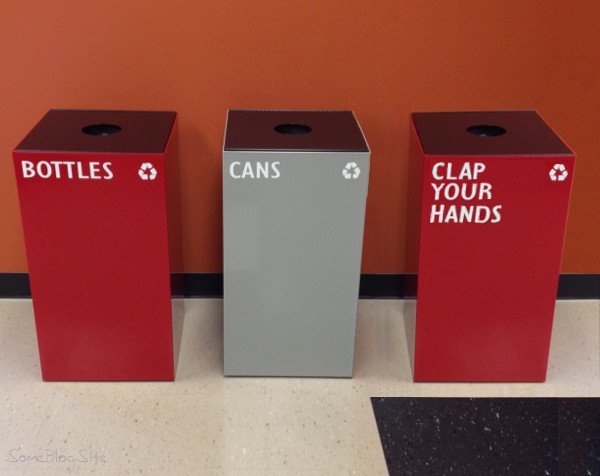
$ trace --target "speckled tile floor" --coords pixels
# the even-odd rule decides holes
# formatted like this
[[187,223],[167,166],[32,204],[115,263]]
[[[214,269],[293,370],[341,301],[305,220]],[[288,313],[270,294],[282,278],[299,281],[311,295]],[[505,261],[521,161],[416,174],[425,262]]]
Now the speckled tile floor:
[[[185,300],[185,316],[175,324],[181,332],[176,383],[69,383],[41,381],[31,300],[0,300],[0,474],[17,475],[55,474],[148,475],[386,475],[387,468],[370,397],[600,397],[600,301],[558,301],[547,382],[543,384],[413,384],[402,301],[360,301],[353,379],[222,378],[222,300]],[[440,468],[433,468],[429,474],[445,474]]]

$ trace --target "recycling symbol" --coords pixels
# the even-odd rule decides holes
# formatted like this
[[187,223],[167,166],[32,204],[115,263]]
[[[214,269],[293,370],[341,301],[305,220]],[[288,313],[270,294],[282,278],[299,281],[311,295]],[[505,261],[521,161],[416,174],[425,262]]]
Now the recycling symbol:
[[138,172],[139,177],[144,181],[149,180],[153,180],[155,179],[157,175],[157,171],[156,170],[151,163],[143,163],[140,168]]
[[565,165],[558,163],[553,166],[549,173],[550,179],[553,181],[563,181],[567,178],[568,174],[568,172],[566,169]]
[[348,162],[342,172],[344,178],[347,179],[357,179],[360,175],[360,169],[355,162]]

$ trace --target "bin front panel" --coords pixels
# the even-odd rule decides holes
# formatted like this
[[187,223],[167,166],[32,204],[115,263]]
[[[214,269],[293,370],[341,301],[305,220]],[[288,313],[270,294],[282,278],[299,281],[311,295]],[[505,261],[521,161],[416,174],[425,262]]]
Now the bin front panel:
[[[423,155],[414,159],[422,161],[423,171],[414,378],[419,381],[545,381],[553,316],[574,165],[574,155]],[[477,139],[493,141],[495,137]]]
[[15,150],[14,155],[43,378],[47,380],[172,380],[174,376],[170,289],[169,252],[165,181],[165,158],[163,154],[57,152]]
[[[369,173],[369,153],[341,153],[225,151],[223,163],[224,197],[224,237],[225,375],[304,376],[351,377],[365,208]],[[359,176],[351,166],[351,178],[344,177],[344,170],[353,162],[360,170]],[[268,178],[257,169],[268,170]]]

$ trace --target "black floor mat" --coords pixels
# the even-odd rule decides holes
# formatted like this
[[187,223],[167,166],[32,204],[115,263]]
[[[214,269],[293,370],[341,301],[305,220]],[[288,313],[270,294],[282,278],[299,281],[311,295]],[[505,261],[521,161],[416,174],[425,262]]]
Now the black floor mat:
[[393,476],[449,475],[572,476],[600,476],[600,399],[590,398],[384,398],[373,397],[372,402],[389,473]]

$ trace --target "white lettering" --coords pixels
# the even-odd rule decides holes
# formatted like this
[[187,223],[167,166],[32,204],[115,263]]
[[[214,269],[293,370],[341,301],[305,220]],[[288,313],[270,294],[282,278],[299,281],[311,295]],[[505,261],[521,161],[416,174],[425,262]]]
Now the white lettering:
[[436,201],[440,199],[440,192],[444,186],[446,184],[439,184],[436,188],[436,184],[434,183],[431,184],[434,190],[435,196],[435,198],[434,198]]
[[93,179],[97,179],[95,180],[102,178],[99,176],[100,168],[100,163],[96,162],[90,162],[89,166],[90,170],[90,178]]
[[81,162],[77,162],[77,166],[78,176],[79,179],[89,179],[89,176],[84,175],[83,171],[82,164]]
[[276,179],[280,177],[281,175],[281,174],[278,167],[280,164],[280,162],[274,162],[271,164],[271,168],[273,172],[273,174],[271,178]]
[[435,180],[441,180],[445,179],[450,180],[477,180],[479,174],[484,172],[486,167],[483,163],[476,163],[472,164],[469,162],[465,162],[462,166],[458,175],[453,175],[453,163],[440,162],[435,164],[432,169],[432,175]]
[[430,219],[430,223],[434,223],[437,221],[438,223],[442,223],[443,216],[444,214],[444,210],[445,206],[443,205],[439,205],[439,209],[438,210],[438,205],[433,204],[431,210]]
[[471,171],[469,165],[469,163],[464,163],[460,173],[459,174],[458,179],[461,180],[470,180],[472,177]]
[[21,161],[23,177],[27,179],[37,177],[44,179],[51,179],[49,178],[61,179],[66,178],[71,179],[75,178],[80,179],[108,180],[112,179],[114,175],[111,169],[113,163],[109,162],[102,163],[98,162],[91,162],[87,163],[83,162],[65,161],[40,161],[36,163],[29,161]]
[[[464,200],[468,201],[472,200],[475,196],[478,186],[479,185],[474,183],[468,184],[464,183],[466,184],[461,184],[461,196]],[[467,193],[467,189],[470,184],[470,193]]]
[[230,176],[236,179],[242,178],[241,177],[240,175],[235,173],[235,167],[241,165],[241,163],[239,162],[233,162],[230,166]]
[[478,200],[491,199],[492,194],[491,193],[492,186],[488,183],[448,183],[430,183],[434,191],[434,200],[438,201],[443,198],[443,199],[451,201],[460,198],[466,201],[471,201],[477,198]]
[[430,223],[475,223],[479,224],[486,223],[497,223],[501,221],[501,212],[502,206],[498,205],[491,208],[487,206],[465,206],[449,205],[447,208],[444,204],[437,205],[433,204],[431,209],[430,218]]
[[480,186],[479,196],[479,200],[483,200],[485,198],[489,200],[492,198],[491,190],[492,188],[491,184],[487,183],[481,183]]
[[456,180],[457,178],[457,177],[452,175],[452,163],[448,163],[447,165],[447,169],[446,178],[449,180]]
[[254,175],[251,162],[246,162],[244,165],[243,171],[242,174],[242,179],[247,177],[254,178]]
[[[467,202],[492,200],[492,184],[487,182],[473,183],[486,169],[485,164],[481,162],[456,164],[451,162],[438,162],[433,165],[431,173],[434,181],[430,184],[433,189],[435,202],[445,201],[449,202],[456,201],[463,201]],[[432,205],[430,213],[430,223],[497,223],[501,221],[501,215],[502,205],[491,206],[479,205],[454,205],[437,203]]]
[[502,205],[498,205],[494,207],[493,206],[492,212],[494,216],[494,217],[491,221],[491,223],[497,223],[501,221],[500,209],[501,210],[502,209]]
[[57,178],[61,178],[61,174],[60,169],[61,162],[52,162],[53,166],[54,164],[54,169],[55,177]]
[[473,207],[471,206],[462,206],[460,210],[460,216],[459,221],[460,223],[464,223],[464,222],[468,223],[472,222],[473,218]]
[[45,179],[49,178],[52,174],[52,168],[49,162],[41,161],[37,163],[36,169],[37,173],[40,177]]
[[434,164],[432,171],[433,178],[436,180],[443,180],[444,178],[444,176],[438,174],[438,170],[439,168],[444,166],[446,164],[442,162]]
[[113,165],[112,164],[111,162],[105,162],[107,163],[103,163],[103,167],[105,174],[103,178],[106,180],[109,180],[113,178],[114,176],[112,170],[109,168]]
[[[249,161],[243,163],[236,161],[237,162],[232,162],[229,168],[229,172],[230,176],[236,179],[243,179],[247,178],[254,179],[276,179],[280,177],[281,173],[279,169],[280,162],[258,162],[254,163]],[[239,173],[239,168],[242,167],[241,173]]]
[[458,197],[460,190],[458,184],[454,183],[451,183],[446,186],[444,193],[446,199],[449,200],[454,200]]
[[21,161],[23,176],[25,178],[31,178],[35,176],[34,165],[32,162],[28,161]]
[[475,223],[484,223],[488,222],[491,215],[491,210],[486,206],[477,206],[476,208],[475,219]]
[[75,165],[75,162],[67,161],[68,162],[63,162],[67,167],[68,178],[71,179],[73,178],[73,165]]
[[475,163],[474,165],[473,180],[476,180],[479,174],[484,172],[486,168],[484,163]]
[[259,178],[268,178],[269,176],[269,165],[268,161],[263,163],[259,162],[256,164],[257,170],[256,177]]
[[458,215],[457,210],[455,205],[449,206],[448,211],[448,212],[444,221],[444,223],[448,223],[450,222],[457,223],[458,221]]

